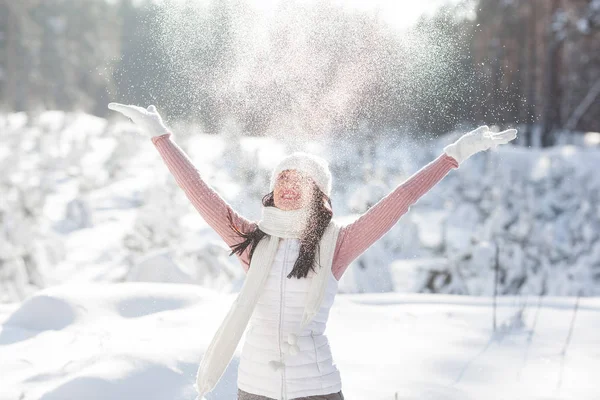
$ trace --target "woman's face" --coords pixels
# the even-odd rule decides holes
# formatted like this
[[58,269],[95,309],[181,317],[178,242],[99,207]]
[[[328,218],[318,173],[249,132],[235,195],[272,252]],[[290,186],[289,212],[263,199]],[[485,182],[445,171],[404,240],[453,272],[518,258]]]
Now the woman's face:
[[282,171],[278,176],[275,183],[273,192],[274,203],[277,208],[287,211],[303,208],[309,204],[313,196],[314,188],[314,183],[309,177],[296,170],[290,169]]

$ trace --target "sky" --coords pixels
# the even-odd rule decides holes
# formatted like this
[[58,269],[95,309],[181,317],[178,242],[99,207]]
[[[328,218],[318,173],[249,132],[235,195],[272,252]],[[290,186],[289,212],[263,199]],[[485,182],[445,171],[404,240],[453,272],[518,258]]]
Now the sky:
[[[379,13],[380,17],[389,24],[394,27],[400,29],[406,28],[416,21],[420,15],[434,11],[442,5],[448,3],[457,3],[459,0],[428,0],[424,1],[404,0],[331,0],[334,4],[338,4],[353,9],[370,12]],[[271,10],[284,0],[246,0],[251,4],[258,9],[263,10],[267,12]],[[295,0],[299,3],[309,3],[314,2],[317,0]]]

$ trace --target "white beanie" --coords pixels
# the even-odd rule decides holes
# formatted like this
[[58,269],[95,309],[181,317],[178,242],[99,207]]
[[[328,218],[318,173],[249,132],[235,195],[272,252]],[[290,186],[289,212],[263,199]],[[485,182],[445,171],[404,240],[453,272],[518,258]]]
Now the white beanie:
[[332,176],[327,161],[319,156],[303,152],[294,152],[281,160],[271,174],[270,187],[271,192],[274,188],[276,179],[280,172],[289,169],[297,170],[309,176],[324,193],[329,197],[331,193],[332,183]]

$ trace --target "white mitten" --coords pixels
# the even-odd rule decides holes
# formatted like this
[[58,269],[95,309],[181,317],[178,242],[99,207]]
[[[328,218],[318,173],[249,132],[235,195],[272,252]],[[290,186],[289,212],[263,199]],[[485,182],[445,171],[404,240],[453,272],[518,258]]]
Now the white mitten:
[[446,154],[456,159],[459,164],[477,152],[486,150],[490,148],[495,148],[500,144],[505,144],[516,138],[517,129],[509,129],[498,133],[494,133],[489,130],[489,127],[484,125],[479,127],[472,131],[463,135],[455,142],[447,146],[443,149]]
[[139,126],[144,133],[151,136],[158,136],[169,132],[168,128],[164,124],[154,105],[150,105],[147,109],[133,105],[126,105],[112,102],[108,104],[108,108],[119,112],[132,120],[135,124]]

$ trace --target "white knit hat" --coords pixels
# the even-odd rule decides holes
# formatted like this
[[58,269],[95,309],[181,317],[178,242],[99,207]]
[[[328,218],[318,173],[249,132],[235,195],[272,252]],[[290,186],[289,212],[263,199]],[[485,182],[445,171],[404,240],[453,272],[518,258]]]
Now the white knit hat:
[[271,174],[270,187],[271,192],[274,188],[276,179],[280,172],[289,169],[293,169],[302,172],[311,178],[321,190],[329,197],[331,193],[332,183],[332,176],[327,161],[319,156],[303,152],[294,152],[281,160]]

